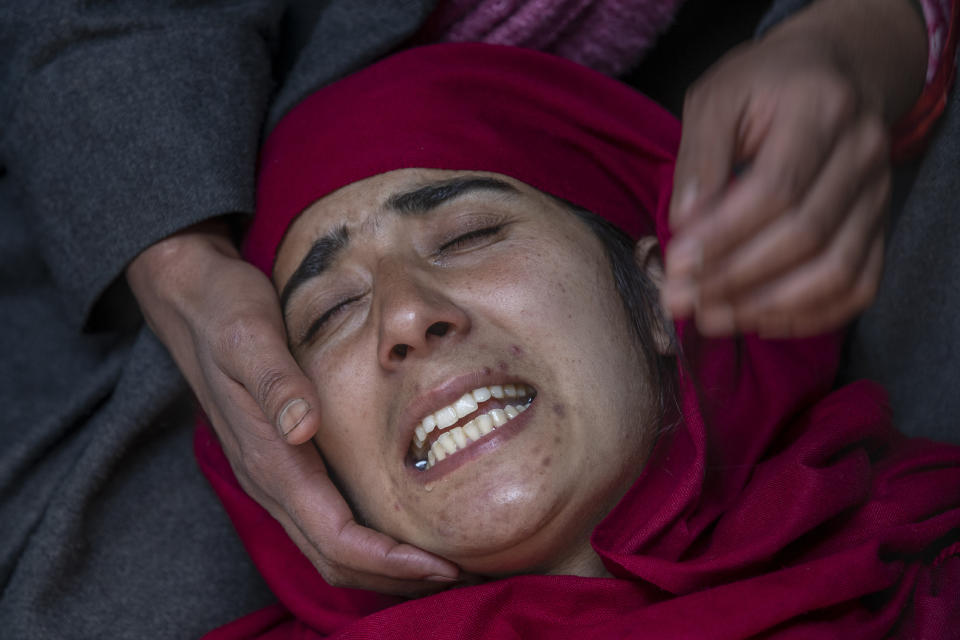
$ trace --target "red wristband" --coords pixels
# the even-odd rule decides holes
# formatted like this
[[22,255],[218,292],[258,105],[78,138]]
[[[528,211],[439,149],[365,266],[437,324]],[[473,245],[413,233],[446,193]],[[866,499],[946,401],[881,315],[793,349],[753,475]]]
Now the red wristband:
[[924,0],[922,1],[930,45],[930,59],[926,84],[921,94],[910,110],[895,123],[892,129],[892,143],[891,154],[894,162],[908,160],[921,154],[925,148],[932,130],[944,110],[956,73],[956,55],[960,25],[960,0]]

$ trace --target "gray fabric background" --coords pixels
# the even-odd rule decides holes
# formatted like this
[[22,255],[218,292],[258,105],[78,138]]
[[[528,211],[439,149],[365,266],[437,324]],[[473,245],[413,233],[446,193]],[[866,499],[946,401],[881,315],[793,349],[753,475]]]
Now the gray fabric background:
[[881,382],[890,392],[895,424],[906,434],[960,443],[960,262],[960,92],[955,84],[946,110],[930,146],[921,161],[897,170],[893,212],[888,239],[884,274],[876,302],[861,316],[848,342],[847,366],[841,381],[868,378]]
[[157,339],[144,326],[122,279],[123,268],[139,251],[174,231],[215,215],[252,212],[256,149],[285,59],[292,61],[280,109],[309,89],[365,64],[406,39],[424,18],[433,1],[327,1],[288,8],[283,2],[142,2],[108,3],[7,0],[0,7],[0,315],[0,638],[190,638],[271,603],[273,598],[250,563],[222,508],[196,467],[192,452],[193,401],[183,380]]
[[[252,211],[255,154],[262,130],[312,88],[354,69],[403,42],[425,16],[433,1],[341,0],[294,3],[262,1],[211,2],[4,0],[0,4],[0,472],[0,635],[5,638],[190,638],[273,601],[255,572],[221,508],[197,470],[191,450],[193,404],[183,381],[158,341],[145,329],[121,275],[125,265],[147,246],[178,229],[210,217]],[[898,415],[911,431],[958,437],[957,336],[957,175],[958,107],[955,101],[934,146],[917,171],[916,185],[895,227],[884,291],[853,337],[851,372],[893,382]],[[671,74],[670,60],[653,74]]]

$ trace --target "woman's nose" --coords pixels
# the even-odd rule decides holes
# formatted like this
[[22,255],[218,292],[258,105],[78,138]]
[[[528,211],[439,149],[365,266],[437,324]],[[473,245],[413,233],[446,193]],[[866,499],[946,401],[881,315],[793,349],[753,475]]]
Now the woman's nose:
[[447,296],[440,283],[420,281],[411,274],[395,265],[387,278],[381,278],[378,299],[380,322],[378,353],[381,365],[387,368],[393,368],[412,358],[426,357],[441,345],[462,337],[469,331],[470,322],[466,313]]

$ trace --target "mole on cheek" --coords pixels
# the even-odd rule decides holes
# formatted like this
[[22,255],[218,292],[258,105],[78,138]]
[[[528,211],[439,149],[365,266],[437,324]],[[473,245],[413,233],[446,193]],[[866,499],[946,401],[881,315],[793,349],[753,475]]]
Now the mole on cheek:
[[552,460],[550,456],[547,456],[542,459],[541,464],[544,468],[548,468],[551,464]]
[[565,407],[561,403],[557,403],[552,406],[552,408],[555,414],[558,418],[564,418],[566,414]]

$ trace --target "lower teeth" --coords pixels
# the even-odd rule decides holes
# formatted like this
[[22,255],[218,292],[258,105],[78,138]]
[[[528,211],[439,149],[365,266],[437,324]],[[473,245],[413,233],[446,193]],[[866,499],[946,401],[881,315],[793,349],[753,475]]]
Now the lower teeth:
[[[465,428],[469,425],[464,425],[462,434],[468,436],[463,443],[456,442],[456,451],[462,450],[478,439],[488,434],[526,410],[532,402],[534,396],[529,396],[516,405],[505,405],[502,409],[495,409],[482,416],[490,418],[486,427]],[[435,442],[431,448],[414,462],[413,467],[423,472],[432,467],[438,461],[442,460],[451,453]],[[457,439],[451,435],[449,440],[453,441]],[[474,435],[473,431],[478,431]]]

